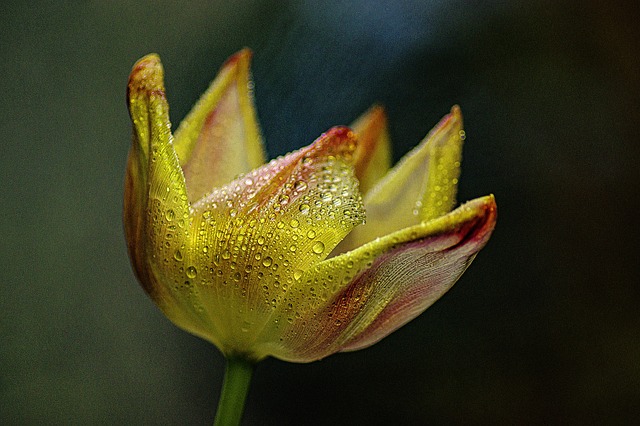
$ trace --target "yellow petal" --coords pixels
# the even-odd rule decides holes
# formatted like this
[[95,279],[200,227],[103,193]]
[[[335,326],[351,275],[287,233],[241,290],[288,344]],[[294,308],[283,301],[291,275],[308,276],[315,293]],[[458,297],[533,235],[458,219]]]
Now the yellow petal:
[[179,290],[186,292],[198,291],[198,306],[202,307],[201,315],[218,330],[217,346],[227,355],[238,354],[257,360],[267,355],[256,342],[261,334],[273,339],[273,333],[262,331],[276,324],[267,324],[293,284],[308,269],[325,258],[337,243],[356,225],[363,221],[363,207],[350,159],[355,148],[355,136],[348,128],[335,128],[323,135],[310,146],[271,162],[214,191],[193,205],[192,239],[183,255],[183,268],[194,267],[191,271],[193,287]]
[[364,196],[389,170],[391,163],[390,139],[387,127],[387,119],[384,110],[381,106],[374,106],[360,117],[350,126],[358,137],[358,147],[354,156],[354,164],[356,172],[356,176],[360,183],[360,191]]
[[125,231],[132,265],[142,286],[167,317],[180,327],[213,341],[216,333],[211,332],[212,326],[198,315],[198,307],[192,296],[174,290],[187,285],[184,271],[180,271],[177,265],[181,263],[182,251],[190,239],[189,222],[189,205],[187,201],[185,182],[173,145],[164,86],[162,65],[157,55],[148,55],[137,62],[134,66],[129,79],[128,91],[129,109],[133,125],[133,143],[129,154],[125,185],[124,218]]
[[[124,211],[124,222],[125,232],[134,269],[139,276],[148,275],[145,271],[145,253],[144,240],[146,236],[145,224],[147,206],[149,198],[148,187],[151,144],[157,147],[164,144],[168,140],[170,131],[170,124],[168,116],[168,106],[164,95],[163,72],[159,57],[154,54],[149,54],[135,63],[129,79],[127,90],[128,107],[133,126],[132,144],[129,153],[125,178]],[[150,285],[150,280],[140,278],[142,285],[151,295],[155,290]],[[157,160],[156,153],[153,161]]]
[[493,195],[472,201],[437,219],[422,223],[376,240],[358,249],[324,261],[302,276],[300,283],[291,289],[285,300],[288,311],[282,313],[294,319],[291,324],[285,322],[280,331],[280,340],[269,348],[274,357],[293,362],[307,362],[319,359],[341,350],[356,350],[374,343],[417,316],[433,303],[454,284],[488,240],[495,225],[496,207]]
[[187,185],[189,201],[194,202],[215,188],[228,183],[241,173],[245,173],[265,163],[265,154],[253,102],[250,75],[251,50],[244,49],[233,56],[224,64],[215,80],[180,125],[175,135],[175,148],[183,167]]
[[364,198],[365,207],[367,214],[367,223],[363,226],[356,228],[336,251],[343,252],[359,246],[376,238],[416,224],[420,222],[438,217],[450,211],[455,204],[455,200],[463,140],[462,125],[462,117],[458,107],[454,106],[449,115],[445,116],[420,144],[403,158]]

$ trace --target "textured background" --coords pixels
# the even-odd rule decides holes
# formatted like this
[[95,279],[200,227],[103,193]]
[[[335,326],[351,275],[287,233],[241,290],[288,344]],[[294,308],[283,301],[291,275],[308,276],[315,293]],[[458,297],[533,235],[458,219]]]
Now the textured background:
[[152,50],[163,56],[173,123],[178,123],[207,86],[226,57],[246,45],[254,50],[254,77],[258,112],[271,157],[307,144],[332,125],[349,123],[375,101],[387,106],[396,160],[415,145],[455,102],[462,106],[467,133],[460,192],[461,202],[493,191],[499,204],[499,221],[493,239],[453,290],[418,319],[371,348],[302,366],[269,359],[258,366],[247,404],[245,424],[389,424],[400,418],[403,424],[620,424],[640,421],[640,286],[638,282],[639,143],[635,126],[640,120],[639,16],[635,2],[557,1],[414,1],[290,2],[282,1],[194,2],[190,1],[3,2],[0,11],[0,128],[2,136],[0,242],[0,424],[211,424],[222,378],[223,360],[214,347],[173,327],[137,286],[127,259],[121,224],[122,181],[131,131],[124,100],[127,75],[135,60]]

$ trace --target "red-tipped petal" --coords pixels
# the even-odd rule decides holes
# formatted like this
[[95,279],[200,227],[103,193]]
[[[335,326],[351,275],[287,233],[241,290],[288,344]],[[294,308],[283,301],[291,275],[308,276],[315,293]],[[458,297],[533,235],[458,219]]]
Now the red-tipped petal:
[[492,195],[472,201],[436,220],[409,228],[382,238],[353,251],[325,261],[302,277],[301,285],[291,290],[287,300],[291,307],[288,317],[293,319],[290,325],[282,320],[281,343],[270,348],[274,356],[288,361],[307,362],[325,357],[335,352],[360,349],[373,344],[421,313],[440,297],[454,284],[489,238],[494,227],[496,218],[496,206]]
[[253,103],[250,70],[251,50],[244,49],[234,55],[223,65],[214,81],[180,125],[175,136],[175,148],[183,167],[187,185],[189,201],[193,203],[214,189],[230,182],[239,174],[246,173],[262,165],[265,161],[265,153]]
[[194,217],[193,250],[184,254],[185,261],[198,266],[198,279],[207,284],[206,291],[200,292],[206,312],[231,338],[223,343],[221,348],[226,354],[242,352],[256,360],[267,355],[255,342],[260,334],[268,339],[274,339],[269,320],[281,307],[287,292],[305,271],[322,261],[339,241],[363,220],[363,207],[350,159],[356,147],[355,137],[349,129],[341,127],[330,130],[308,147],[275,160],[214,191],[193,205]]
[[358,147],[354,156],[354,163],[356,175],[360,183],[360,190],[363,196],[386,174],[390,167],[391,161],[390,139],[387,127],[387,120],[384,108],[376,105],[369,110],[360,117],[350,126],[358,137]]

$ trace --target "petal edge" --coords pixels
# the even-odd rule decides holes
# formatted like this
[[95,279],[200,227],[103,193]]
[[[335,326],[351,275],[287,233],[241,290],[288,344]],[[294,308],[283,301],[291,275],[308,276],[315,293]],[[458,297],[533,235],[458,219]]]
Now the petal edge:
[[[315,289],[315,297],[305,299],[303,294],[295,294],[287,301],[300,319],[282,329],[283,342],[272,349],[274,357],[293,362],[308,362],[323,358],[335,352],[360,349],[374,343],[415,317],[449,289],[464,271],[475,255],[487,242],[495,225],[496,207],[494,198],[490,195],[469,202],[448,214],[432,221],[422,223],[378,239],[355,250],[324,261],[302,278],[307,288]],[[406,304],[402,295],[420,295],[411,282],[402,284],[396,279],[418,279],[425,274],[433,274],[435,264],[444,258],[444,253],[453,258],[456,268],[447,270],[447,274],[441,275],[447,279],[415,304]],[[393,267],[399,256],[403,256],[402,269]],[[403,252],[413,250],[413,258],[409,262]],[[393,303],[394,298],[405,303],[401,309]],[[420,261],[421,268],[416,268],[415,261]],[[384,312],[388,305],[392,311]],[[378,317],[386,321],[375,322]]]

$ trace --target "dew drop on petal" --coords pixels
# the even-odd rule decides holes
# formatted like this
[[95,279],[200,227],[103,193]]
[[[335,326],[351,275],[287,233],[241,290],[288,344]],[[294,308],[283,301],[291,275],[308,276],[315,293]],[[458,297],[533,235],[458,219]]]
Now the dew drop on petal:
[[313,244],[312,249],[313,252],[317,254],[319,254],[323,253],[325,248],[324,244],[320,241],[317,241],[317,242]]
[[176,250],[174,254],[174,259],[177,261],[181,261],[183,260],[183,256],[181,251],[180,250]]
[[272,265],[273,261],[271,257],[268,256],[264,258],[262,262],[263,266],[268,267]]
[[193,266],[189,266],[186,271],[186,275],[190,278],[194,279],[197,275],[197,269]]

